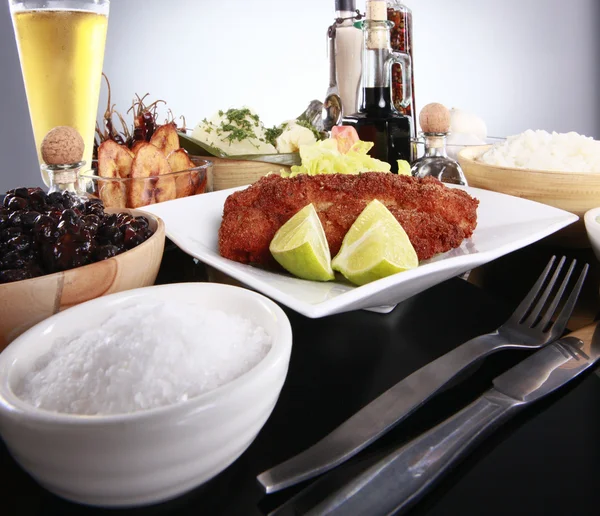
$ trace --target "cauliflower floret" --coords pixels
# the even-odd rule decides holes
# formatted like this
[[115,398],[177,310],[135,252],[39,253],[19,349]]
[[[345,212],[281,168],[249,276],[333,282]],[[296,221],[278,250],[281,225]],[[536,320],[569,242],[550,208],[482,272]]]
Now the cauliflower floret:
[[312,130],[298,124],[296,121],[289,121],[282,124],[285,126],[281,135],[276,140],[276,147],[279,153],[291,153],[298,152],[300,145],[310,145],[318,142]]

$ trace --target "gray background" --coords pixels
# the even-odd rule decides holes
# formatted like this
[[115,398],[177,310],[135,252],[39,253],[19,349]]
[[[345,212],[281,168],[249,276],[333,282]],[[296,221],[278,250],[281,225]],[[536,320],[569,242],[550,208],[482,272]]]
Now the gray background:
[[[113,86],[113,100],[123,114],[128,108],[135,93],[150,93],[152,99],[164,98],[175,115],[185,115],[189,127],[219,109],[243,105],[252,106],[268,125],[299,115],[311,99],[323,97],[327,87],[325,31],[333,16],[334,0],[305,0],[301,3],[282,0],[112,0],[104,68]],[[498,2],[475,0],[407,0],[414,14],[415,78],[417,108],[434,101],[478,113],[487,123],[489,135],[506,136],[529,128],[563,132],[574,131],[600,139],[599,73],[600,39],[600,1],[591,0],[504,0]],[[2,104],[0,120],[0,190],[41,183],[7,0],[0,0],[0,97]],[[100,101],[100,113],[104,110],[106,99],[104,89]],[[357,5],[364,10],[364,0],[358,0]]]

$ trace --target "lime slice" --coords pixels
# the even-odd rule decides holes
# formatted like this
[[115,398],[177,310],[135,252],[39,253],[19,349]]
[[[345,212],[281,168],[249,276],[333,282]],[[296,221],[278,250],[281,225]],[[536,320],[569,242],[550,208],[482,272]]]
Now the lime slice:
[[374,199],[363,211],[355,221],[344,238],[340,251],[332,261],[332,268],[340,272],[351,282],[360,285],[400,272],[418,267],[418,257],[405,231],[396,219],[382,203]]
[[313,205],[309,204],[297,213],[280,228],[272,239],[269,249],[275,259],[284,269],[298,277],[309,280],[326,281],[334,279],[334,275],[331,265],[331,257],[325,234],[319,218]]

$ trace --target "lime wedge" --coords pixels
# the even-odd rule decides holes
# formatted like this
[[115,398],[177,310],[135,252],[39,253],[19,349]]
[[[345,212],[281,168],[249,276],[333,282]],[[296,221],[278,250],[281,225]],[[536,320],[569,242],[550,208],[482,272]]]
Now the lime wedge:
[[275,259],[284,269],[298,277],[309,280],[326,281],[334,279],[329,248],[321,222],[313,205],[309,204],[297,213],[280,228],[272,239],[269,249]]
[[355,221],[345,236],[339,252],[332,261],[332,268],[340,272],[351,282],[360,285],[400,272],[418,267],[418,257],[405,231],[396,219],[382,203],[377,200],[372,200]]

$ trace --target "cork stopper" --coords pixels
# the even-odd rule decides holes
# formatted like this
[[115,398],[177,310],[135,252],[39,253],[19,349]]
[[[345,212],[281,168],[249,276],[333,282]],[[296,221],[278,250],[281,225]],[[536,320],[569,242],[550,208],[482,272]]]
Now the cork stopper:
[[437,103],[431,103],[422,108],[419,117],[419,121],[421,128],[424,133],[435,134],[447,134],[450,127],[450,112],[444,105]]
[[78,163],[82,160],[85,145],[83,139],[76,129],[68,126],[58,126],[49,131],[42,141],[41,148],[42,158],[47,165],[62,165]]
[[367,31],[366,46],[368,50],[380,50],[389,47],[389,27],[387,17],[387,4],[385,0],[367,0],[365,21],[362,29]]
[[387,2],[384,0],[367,0],[366,7],[366,19],[371,20],[378,21],[382,21],[387,20]]

